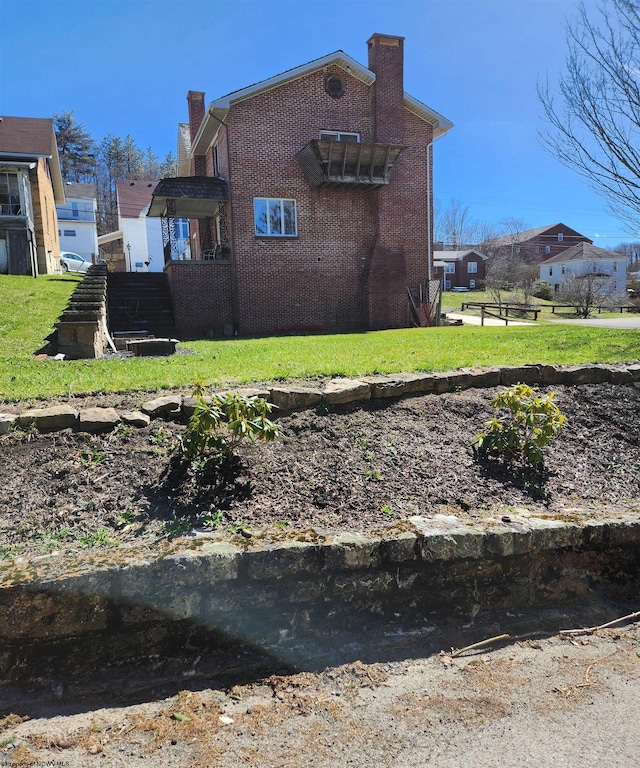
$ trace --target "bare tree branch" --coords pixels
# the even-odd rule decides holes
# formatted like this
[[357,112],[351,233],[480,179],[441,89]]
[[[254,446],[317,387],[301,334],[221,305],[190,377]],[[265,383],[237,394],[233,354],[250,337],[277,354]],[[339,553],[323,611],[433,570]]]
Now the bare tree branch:
[[586,178],[594,189],[606,199],[613,213],[635,233],[640,223],[640,15],[638,3],[628,0],[601,0],[595,20],[590,17],[583,3],[579,6],[577,16],[567,30],[568,51],[564,73],[560,76],[555,94],[547,80],[538,84],[538,92],[550,130],[539,133],[543,144],[562,163]]

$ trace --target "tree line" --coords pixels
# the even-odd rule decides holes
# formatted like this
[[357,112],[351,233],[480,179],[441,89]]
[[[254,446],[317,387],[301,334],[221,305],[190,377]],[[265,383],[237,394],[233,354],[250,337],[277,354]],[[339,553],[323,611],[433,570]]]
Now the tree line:
[[176,158],[170,151],[163,160],[159,158],[149,146],[146,150],[141,149],[130,134],[123,138],[110,133],[100,140],[96,140],[75,117],[73,111],[64,111],[53,115],[54,126],[63,179],[68,182],[85,183],[95,183],[97,192],[97,229],[99,236],[118,229],[116,182],[120,179],[146,180],[151,181],[176,175]]

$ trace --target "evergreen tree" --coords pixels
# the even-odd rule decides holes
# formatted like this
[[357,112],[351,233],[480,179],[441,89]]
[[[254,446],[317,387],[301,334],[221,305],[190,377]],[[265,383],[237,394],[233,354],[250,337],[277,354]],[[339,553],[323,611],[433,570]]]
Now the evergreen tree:
[[121,179],[156,181],[162,178],[176,175],[177,167],[175,156],[170,151],[162,162],[150,146],[144,151],[139,148],[134,138],[128,134],[124,139],[109,132],[98,144],[75,118],[73,112],[64,111],[53,116],[63,177],[67,181],[96,184],[98,213],[97,222],[98,235],[117,230],[118,224],[117,193],[116,182]]
[[96,165],[96,153],[94,140],[86,130],[83,125],[77,122],[73,112],[66,110],[60,113],[56,113],[53,117],[62,174],[65,181],[83,183],[89,183],[94,181]]

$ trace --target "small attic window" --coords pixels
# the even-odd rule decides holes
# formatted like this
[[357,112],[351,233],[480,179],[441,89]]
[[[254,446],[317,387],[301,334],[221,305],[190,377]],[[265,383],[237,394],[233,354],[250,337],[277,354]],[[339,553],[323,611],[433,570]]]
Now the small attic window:
[[325,78],[324,85],[325,91],[333,98],[339,98],[343,96],[346,91],[346,85],[339,77],[332,75]]

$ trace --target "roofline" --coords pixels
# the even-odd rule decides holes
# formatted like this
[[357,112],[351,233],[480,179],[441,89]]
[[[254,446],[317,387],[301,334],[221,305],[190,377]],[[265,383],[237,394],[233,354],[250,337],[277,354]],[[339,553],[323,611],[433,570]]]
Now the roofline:
[[[366,85],[372,85],[376,79],[375,73],[365,67],[342,51],[338,51],[314,60],[242,89],[230,93],[210,103],[204,118],[192,143],[189,158],[197,154],[204,154],[215,139],[220,126],[224,121],[232,105],[252,97],[257,94],[280,86],[284,84],[301,78],[323,67],[337,65]],[[437,112],[404,91],[403,96],[405,108],[432,126],[434,138],[444,134],[455,125]],[[210,118],[214,118],[215,124],[210,125]]]
[[0,151],[0,160],[3,164],[24,165],[32,161],[43,159],[49,162],[54,199],[56,205],[64,204],[66,201],[64,186],[55,139],[55,132],[53,138],[52,154],[12,152],[8,152]]
[[[448,259],[459,260],[461,258],[470,254],[475,254],[479,256],[484,260],[488,260],[488,257],[476,248],[467,249],[458,251],[446,250],[434,250],[433,252],[434,258],[441,259]],[[445,256],[442,254],[457,254],[450,256]]]
[[538,267],[549,263],[558,263],[576,261],[626,261],[627,257],[623,255],[619,255],[601,248],[604,252],[611,255],[601,256],[596,255],[589,257],[559,258],[570,249],[566,249],[566,250],[539,263]]

